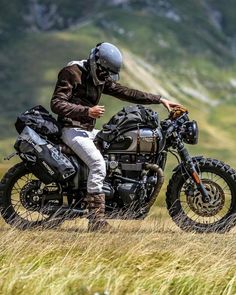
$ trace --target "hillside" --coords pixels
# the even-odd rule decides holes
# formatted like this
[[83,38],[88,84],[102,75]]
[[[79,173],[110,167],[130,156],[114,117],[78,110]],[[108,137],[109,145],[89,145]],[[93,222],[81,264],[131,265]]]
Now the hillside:
[[[199,154],[216,157],[236,167],[236,138],[235,134],[236,122],[235,116],[236,110],[236,0],[96,0],[77,1],[55,0],[0,0],[0,103],[0,178],[14,161],[6,164],[1,163],[4,155],[11,153],[16,134],[13,124],[17,114],[37,104],[42,104],[48,108],[58,72],[68,61],[87,58],[90,50],[98,42],[109,41],[121,48],[124,58],[124,66],[121,73],[121,82],[126,85],[159,94],[180,102],[188,108],[192,119],[197,120],[200,128],[200,138],[199,145],[190,147],[192,154]],[[164,193],[171,170],[176,164],[172,156],[169,162],[163,189],[146,220],[127,221],[110,220],[113,230],[107,233],[88,233],[86,219],[66,221],[62,226],[51,229],[35,229],[22,231],[11,228],[1,218],[0,223],[0,294],[18,295],[23,294],[46,295],[157,295],[201,295],[236,294],[235,227],[231,232],[223,234],[200,234],[183,232],[172,222],[164,206]],[[97,122],[98,128],[122,107],[124,103],[114,98],[103,96],[101,103],[106,106],[106,116]],[[163,118],[168,114],[162,106],[153,106]]]
[[[58,71],[70,60],[87,58],[90,49],[97,43],[104,40],[112,42],[122,49],[124,56],[124,65],[121,75],[121,82],[132,87],[162,94],[185,105],[189,109],[191,116],[199,122],[200,131],[200,144],[194,151],[218,157],[236,166],[233,154],[236,148],[236,141],[234,137],[236,102],[236,34],[234,30],[236,23],[233,13],[236,7],[235,1],[231,0],[224,6],[220,0],[183,1],[125,0],[95,1],[77,1],[73,4],[64,0],[57,1],[45,0],[11,1],[1,0],[0,21],[0,41],[1,89],[0,100],[3,106],[0,111],[0,131],[2,142],[0,153],[5,154],[16,135],[13,126],[17,114],[34,105],[41,103],[48,108]],[[98,123],[98,128],[113,114],[122,107],[123,103],[110,97],[104,97],[101,103],[108,105],[112,99],[113,108],[109,108],[104,119]],[[153,108],[160,111],[163,118],[167,114],[160,105]]]

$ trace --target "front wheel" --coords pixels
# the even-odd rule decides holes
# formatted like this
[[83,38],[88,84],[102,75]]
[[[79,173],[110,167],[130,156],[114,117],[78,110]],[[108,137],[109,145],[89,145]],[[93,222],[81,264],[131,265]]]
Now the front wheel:
[[203,232],[225,232],[230,230],[236,223],[236,171],[231,168],[223,162],[214,159],[206,158],[194,158],[193,160],[202,182],[208,193],[209,199],[207,202],[203,200],[201,193],[197,188],[191,177],[181,165],[172,177],[167,188],[166,198],[167,208],[174,222],[182,229],[186,231]]

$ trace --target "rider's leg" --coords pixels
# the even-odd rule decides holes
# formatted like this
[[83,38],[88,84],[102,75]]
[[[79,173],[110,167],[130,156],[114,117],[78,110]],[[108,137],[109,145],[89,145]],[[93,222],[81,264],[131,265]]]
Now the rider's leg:
[[90,212],[89,223],[89,229],[94,230],[99,229],[107,225],[107,223],[104,219],[105,207],[105,196],[102,189],[104,179],[106,175],[106,169],[105,162],[100,152],[95,145],[93,141],[95,133],[82,130],[75,128],[63,128],[62,135],[62,139],[79,157],[89,168],[89,174],[87,184],[87,190],[88,194],[86,198],[88,204],[88,208]]

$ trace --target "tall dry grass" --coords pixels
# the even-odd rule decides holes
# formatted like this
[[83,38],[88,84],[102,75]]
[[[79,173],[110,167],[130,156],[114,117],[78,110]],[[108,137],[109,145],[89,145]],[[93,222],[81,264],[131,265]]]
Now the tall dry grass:
[[[173,224],[164,207],[156,207],[152,209],[152,213],[145,221],[111,221],[114,230],[107,233],[87,233],[87,220],[76,220],[65,223],[56,229],[44,230],[31,230],[21,231],[12,229],[0,218],[0,294],[13,295],[23,294],[76,295],[93,294],[120,295],[127,294],[142,295],[160,294],[180,295],[199,294],[225,295],[236,294],[236,245],[235,229],[226,234],[200,234],[184,233]],[[0,166],[0,173],[4,172],[6,166]],[[164,199],[163,192],[160,199]]]
[[147,295],[152,294],[210,294],[214,295],[223,294],[236,294],[236,269],[235,230],[225,234],[198,234],[184,233],[175,226],[168,217],[164,209],[155,209],[153,215],[144,221],[110,221],[115,229],[108,233],[87,233],[86,226],[86,220],[80,220],[68,222],[56,229],[46,230],[34,230],[20,231],[11,229],[1,221],[0,231],[0,294],[6,294],[91,294],[108,294],[112,295],[133,294]]

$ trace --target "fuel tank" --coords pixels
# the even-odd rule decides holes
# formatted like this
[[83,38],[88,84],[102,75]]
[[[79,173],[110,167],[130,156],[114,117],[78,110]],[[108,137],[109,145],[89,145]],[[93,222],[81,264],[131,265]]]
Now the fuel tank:
[[131,130],[126,132],[121,135],[118,136],[110,145],[107,151],[109,153],[138,153],[136,152],[145,153],[159,152],[162,150],[163,146],[163,136],[160,128],[154,129],[155,130],[148,128],[141,128],[138,130]]

